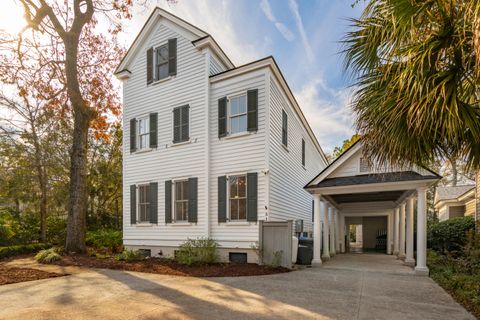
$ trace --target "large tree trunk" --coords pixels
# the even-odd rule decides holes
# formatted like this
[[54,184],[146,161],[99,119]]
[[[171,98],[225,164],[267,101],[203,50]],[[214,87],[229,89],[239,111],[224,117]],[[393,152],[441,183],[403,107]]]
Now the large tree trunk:
[[67,226],[67,235],[65,248],[67,252],[76,252],[81,253],[86,251],[85,241],[87,202],[88,198],[87,187],[87,147],[88,131],[92,114],[81,94],[77,76],[78,35],[70,34],[65,39],[65,43],[66,57],[65,66],[67,81],[67,88],[69,99],[73,109],[74,117],[73,142],[71,153],[70,183],[69,192],[69,204]]
[[40,200],[40,238],[42,242],[46,242],[46,233],[47,225],[46,227],[47,209],[47,200],[48,202],[47,193],[47,180],[46,171],[45,167],[43,163],[43,157],[41,148],[35,125],[34,120],[31,118],[30,123],[31,128],[35,154],[35,164],[41,197]]

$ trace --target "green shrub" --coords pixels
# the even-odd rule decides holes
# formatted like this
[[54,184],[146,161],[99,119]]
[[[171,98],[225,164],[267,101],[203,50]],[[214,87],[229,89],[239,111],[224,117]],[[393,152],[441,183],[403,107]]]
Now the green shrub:
[[459,217],[440,222],[430,226],[428,234],[428,243],[430,248],[443,253],[447,252],[454,253],[460,252],[465,245],[467,240],[467,232],[474,229],[475,225],[474,217],[470,216],[465,217]]
[[132,250],[126,249],[121,253],[116,255],[115,258],[116,260],[120,261],[124,261],[131,262],[140,261],[145,259],[145,256],[143,252],[138,250]]
[[47,264],[60,260],[61,258],[60,254],[57,252],[57,248],[51,248],[49,249],[41,250],[36,254],[35,259],[37,262]]
[[66,219],[61,217],[55,216],[47,216],[47,229],[46,231],[47,241],[55,245],[64,245],[66,238]]
[[50,248],[51,246],[50,244],[40,243],[34,243],[36,244],[16,245],[12,246],[0,247],[0,259],[3,258],[22,254],[38,252],[40,250]]
[[103,230],[88,231],[86,237],[86,244],[94,247],[98,249],[106,249],[114,253],[121,251],[123,240],[122,231],[118,230],[108,229]]
[[0,245],[4,246],[9,244],[11,243],[11,239],[13,236],[13,232],[10,226],[3,224],[0,223]]
[[197,263],[203,264],[216,262],[218,258],[217,255],[217,249],[218,245],[216,241],[212,239],[209,238],[189,239],[180,246],[179,250],[175,253],[175,258],[179,263],[187,265],[191,265]]

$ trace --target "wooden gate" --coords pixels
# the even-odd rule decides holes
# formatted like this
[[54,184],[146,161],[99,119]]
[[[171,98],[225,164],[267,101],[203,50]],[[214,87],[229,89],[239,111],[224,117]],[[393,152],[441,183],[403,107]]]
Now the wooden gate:
[[261,250],[261,263],[266,265],[281,266],[288,268],[292,268],[292,247],[293,225],[293,221],[260,221],[259,229],[260,228],[259,246]]

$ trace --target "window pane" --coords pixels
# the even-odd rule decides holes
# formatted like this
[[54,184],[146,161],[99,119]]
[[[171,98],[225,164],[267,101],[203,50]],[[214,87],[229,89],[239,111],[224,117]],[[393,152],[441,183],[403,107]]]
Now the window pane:
[[238,97],[238,109],[239,113],[246,113],[247,111],[246,95],[241,95],[243,96]]
[[238,195],[237,192],[237,177],[229,177],[230,185],[230,198],[234,198]]
[[239,202],[238,206],[240,207],[238,209],[239,213],[239,219],[245,220],[246,218],[246,199],[239,199],[238,202]]
[[242,132],[247,130],[247,116],[245,115],[238,117],[239,121],[238,128],[238,132]]
[[232,199],[234,200],[230,200],[230,219],[233,220],[237,220],[238,218],[238,200]]
[[168,63],[166,63],[161,65],[160,65],[158,69],[159,71],[158,70],[159,75],[159,79],[163,79],[169,76],[168,65]]
[[230,108],[230,113],[232,116],[238,114],[238,98],[234,97],[236,98],[232,98],[231,101],[230,105],[231,109]]
[[157,63],[160,64],[166,62],[168,62],[168,49],[166,45],[163,46],[157,49]]
[[245,176],[241,176],[237,178],[238,180],[238,196],[241,197],[245,197],[246,195],[246,180]]

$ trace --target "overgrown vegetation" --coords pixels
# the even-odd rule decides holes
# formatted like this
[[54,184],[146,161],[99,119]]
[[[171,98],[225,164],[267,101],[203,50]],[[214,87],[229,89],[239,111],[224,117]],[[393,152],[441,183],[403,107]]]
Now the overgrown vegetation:
[[50,244],[40,243],[34,243],[36,244],[16,245],[10,246],[0,247],[0,259],[17,255],[30,253],[34,253],[40,250],[50,248],[51,246]]
[[175,253],[175,258],[179,263],[187,265],[198,264],[206,264],[213,263],[217,262],[218,258],[217,253],[218,244],[214,239],[206,238],[201,238],[199,239],[189,239],[180,246],[179,250]]
[[51,249],[47,249],[39,251],[35,256],[35,260],[40,263],[47,264],[49,264],[56,261],[61,260],[61,256],[59,253],[59,249],[57,248],[49,248]]
[[429,250],[427,259],[431,277],[446,290],[460,303],[464,306],[477,317],[480,318],[480,235],[474,232],[474,222],[472,217],[460,217],[437,223],[429,227]]
[[145,259],[145,256],[143,252],[138,250],[133,250],[125,249],[122,253],[115,255],[115,259],[119,261],[124,261],[131,262],[140,261]]

